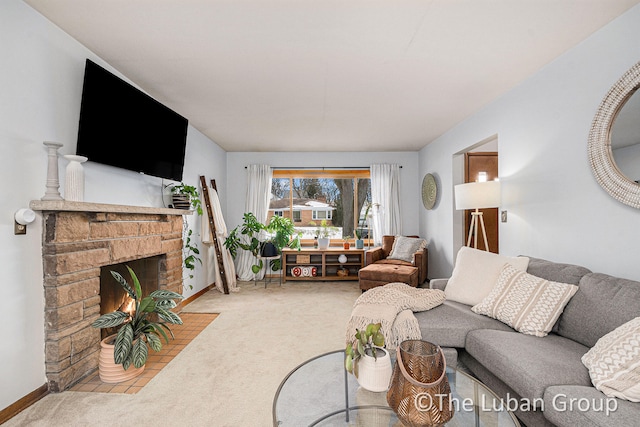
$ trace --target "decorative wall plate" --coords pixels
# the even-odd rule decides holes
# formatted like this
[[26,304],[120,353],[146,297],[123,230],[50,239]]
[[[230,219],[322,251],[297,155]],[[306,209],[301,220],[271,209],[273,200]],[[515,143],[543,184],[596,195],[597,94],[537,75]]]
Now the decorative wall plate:
[[434,207],[437,197],[437,184],[435,179],[432,174],[426,174],[423,179],[422,186],[422,201],[425,209],[430,210]]

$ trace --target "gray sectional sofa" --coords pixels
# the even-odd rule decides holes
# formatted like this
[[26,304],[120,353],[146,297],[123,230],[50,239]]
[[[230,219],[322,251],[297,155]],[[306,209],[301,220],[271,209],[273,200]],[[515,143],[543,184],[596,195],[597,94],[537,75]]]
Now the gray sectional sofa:
[[[569,302],[550,334],[543,338],[519,333],[497,320],[472,312],[469,305],[448,301],[432,310],[415,313],[421,327],[422,339],[439,344],[444,349],[449,365],[462,364],[503,399],[515,399],[519,403],[531,403],[530,411],[523,404],[514,412],[527,427],[548,426],[640,426],[640,403],[607,397],[592,386],[588,370],[580,359],[601,337],[619,326],[640,315],[640,282],[594,273],[583,267],[530,258],[527,272],[547,280],[578,285],[579,289]],[[430,288],[446,289],[447,279],[435,279],[430,281]]]

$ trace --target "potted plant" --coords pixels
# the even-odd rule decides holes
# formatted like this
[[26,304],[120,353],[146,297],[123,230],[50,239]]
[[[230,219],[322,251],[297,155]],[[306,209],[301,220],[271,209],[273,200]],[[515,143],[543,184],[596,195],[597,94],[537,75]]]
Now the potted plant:
[[383,348],[385,342],[383,334],[381,330],[381,323],[369,323],[364,330],[356,330],[354,340],[347,343],[345,354],[345,367],[347,371],[354,374],[361,387],[373,392],[382,392],[388,389],[392,371],[390,355],[387,350]]
[[361,223],[360,227],[355,230],[356,239],[355,243],[357,249],[363,249],[364,247],[364,239],[363,241],[364,233],[364,226],[366,223],[368,215],[371,205],[369,202],[365,211],[364,217],[364,221],[359,221],[360,225]]
[[238,249],[242,249],[248,251],[253,255],[257,262],[250,268],[254,274],[259,273],[263,267],[263,262],[260,258],[263,243],[260,239],[260,233],[267,228],[265,225],[258,221],[253,213],[249,212],[244,214],[242,224],[237,226],[230,232],[225,240],[224,245],[230,252],[233,258],[236,258]]
[[[272,233],[271,239],[264,243],[265,247],[261,250],[264,254],[265,248],[269,244],[273,245],[277,253],[281,253],[285,247],[301,250],[300,241],[301,232],[296,232],[294,223],[288,218],[277,216],[273,216],[265,228],[267,232]],[[272,271],[278,271],[281,267],[281,259],[273,259],[271,262],[271,267]]]
[[346,235],[348,236],[343,236],[343,248],[346,250],[350,249],[350,244],[349,239],[350,241],[351,237],[350,235]]
[[[92,323],[92,327],[99,328],[106,328],[119,327],[117,334],[108,337],[102,340],[99,369],[100,379],[105,382],[118,382],[126,380],[120,377],[133,365],[134,368],[129,376],[141,373],[147,360],[149,347],[155,351],[160,351],[162,347],[161,336],[168,344],[169,340],[167,332],[174,338],[172,331],[167,324],[182,324],[181,318],[170,310],[177,305],[175,300],[183,300],[183,295],[167,290],[157,290],[152,292],[147,296],[143,298],[140,282],[132,269],[127,266],[133,283],[132,287],[116,270],[110,273],[123,288],[131,300],[131,312],[119,310],[102,315]],[[113,357],[104,357],[104,353],[112,351]]]
[[[329,226],[326,219],[323,219],[319,225],[316,230],[316,235],[318,238],[318,249],[325,250],[329,247],[330,243],[330,235],[337,230],[336,227]],[[315,222],[311,221],[309,225],[316,226]]]
[[193,208],[199,215],[203,214],[200,197],[196,187],[184,184],[183,182],[170,187],[172,195],[172,200],[173,204],[176,209],[185,209],[187,210]]

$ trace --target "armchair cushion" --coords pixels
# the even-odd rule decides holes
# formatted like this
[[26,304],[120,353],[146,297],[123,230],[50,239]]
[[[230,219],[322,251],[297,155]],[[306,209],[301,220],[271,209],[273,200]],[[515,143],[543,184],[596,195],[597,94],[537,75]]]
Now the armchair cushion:
[[400,236],[396,236],[393,243],[391,251],[387,257],[387,259],[391,259],[405,261],[414,264],[415,262],[415,253],[425,248],[427,243],[424,239]]

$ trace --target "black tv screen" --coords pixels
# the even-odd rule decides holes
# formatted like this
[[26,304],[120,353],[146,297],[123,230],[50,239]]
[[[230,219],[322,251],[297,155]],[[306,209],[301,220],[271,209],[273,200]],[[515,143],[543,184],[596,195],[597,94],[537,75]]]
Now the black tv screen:
[[76,153],[86,157],[91,161],[143,173],[149,175],[182,182],[188,120],[123,80],[91,61],[87,58],[85,69]]

